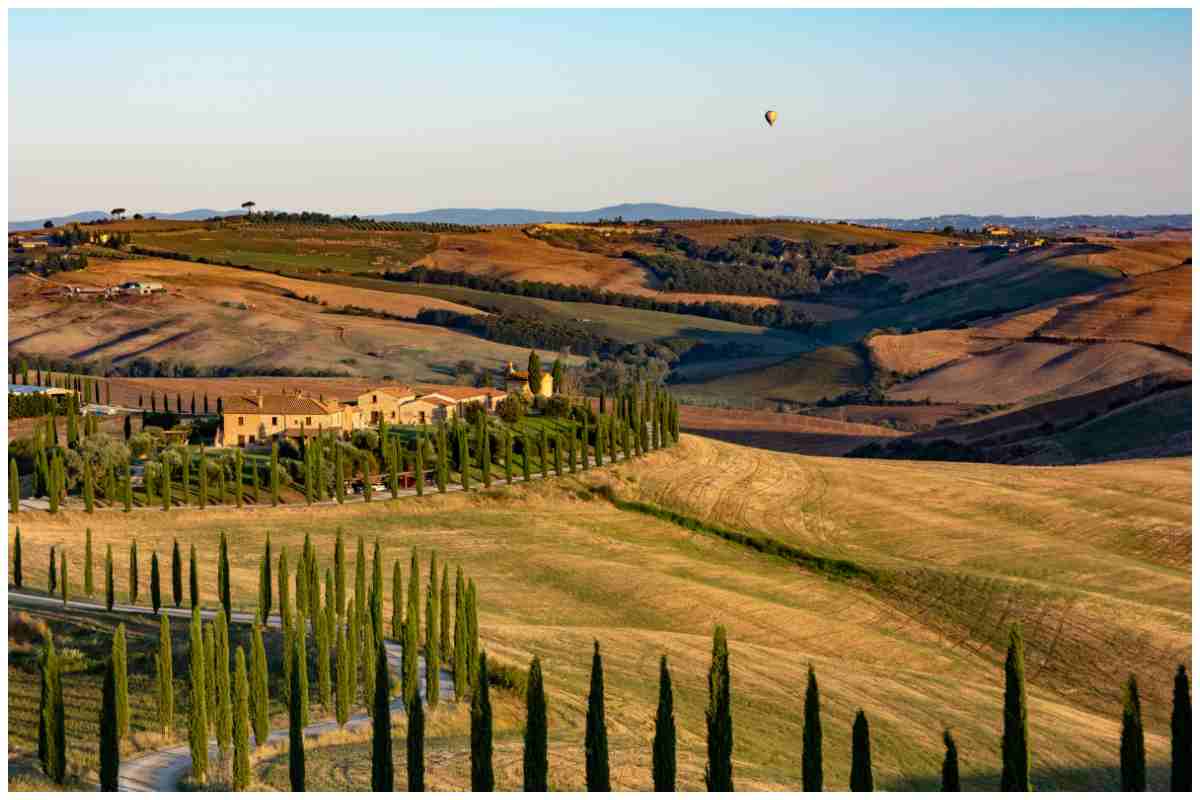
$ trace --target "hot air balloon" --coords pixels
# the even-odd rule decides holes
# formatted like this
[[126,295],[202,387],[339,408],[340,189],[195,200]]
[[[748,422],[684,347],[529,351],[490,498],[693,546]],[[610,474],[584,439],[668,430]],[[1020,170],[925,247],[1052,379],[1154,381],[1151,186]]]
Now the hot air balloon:
[[769,126],[773,126],[777,118],[777,113],[773,110],[769,110],[764,115],[765,119]]

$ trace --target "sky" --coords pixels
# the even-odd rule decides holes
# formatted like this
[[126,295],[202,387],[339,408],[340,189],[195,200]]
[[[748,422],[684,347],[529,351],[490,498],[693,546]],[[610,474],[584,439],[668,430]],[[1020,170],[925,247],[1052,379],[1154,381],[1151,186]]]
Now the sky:
[[[1188,213],[1191,208],[1191,11],[815,11],[210,10],[198,11],[9,11],[9,220],[123,206],[131,212],[235,207],[250,199],[263,208],[374,214],[457,206],[582,210],[623,202],[662,202],[749,213],[829,217],[918,216],[940,214]],[[763,122],[767,108],[779,113],[774,128]]]

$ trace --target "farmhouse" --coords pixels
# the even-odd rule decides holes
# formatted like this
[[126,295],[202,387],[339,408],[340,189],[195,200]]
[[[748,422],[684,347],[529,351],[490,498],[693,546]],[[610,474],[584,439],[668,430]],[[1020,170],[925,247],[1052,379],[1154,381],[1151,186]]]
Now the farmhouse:
[[258,390],[253,394],[231,398],[224,402],[222,425],[216,437],[220,446],[243,446],[262,441],[293,428],[308,431],[349,429],[348,416],[340,403],[318,399],[298,390],[267,395]]
[[22,395],[41,394],[53,396],[75,394],[74,390],[57,387],[46,387],[34,385],[20,384],[14,384],[10,383],[8,391],[10,395]]
[[352,402],[356,417],[354,427],[363,427],[367,425],[378,425],[382,420],[393,424],[399,420],[398,409],[401,405],[415,400],[417,395],[411,387],[400,385],[373,388],[361,394]]
[[[517,371],[512,362],[508,362],[508,369],[505,376],[506,384],[509,393],[519,393],[530,399],[533,395],[529,385],[528,371]],[[554,391],[553,378],[550,373],[543,373],[538,393],[542,397],[551,397]]]
[[161,283],[155,283],[135,281],[122,283],[119,289],[123,294],[140,295],[147,295],[152,293],[166,291]]

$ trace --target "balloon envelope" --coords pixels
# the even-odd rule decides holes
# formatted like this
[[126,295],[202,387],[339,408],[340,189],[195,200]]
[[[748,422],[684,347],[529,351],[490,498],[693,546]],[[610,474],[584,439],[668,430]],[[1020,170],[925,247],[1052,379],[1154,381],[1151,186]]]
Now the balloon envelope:
[[765,119],[770,126],[774,125],[777,118],[777,113],[773,110],[768,110],[765,114]]

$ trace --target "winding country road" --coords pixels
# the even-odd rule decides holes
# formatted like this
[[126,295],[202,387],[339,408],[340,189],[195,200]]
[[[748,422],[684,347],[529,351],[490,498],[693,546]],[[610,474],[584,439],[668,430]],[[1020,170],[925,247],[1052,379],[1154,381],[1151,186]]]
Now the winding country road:
[[[177,791],[180,782],[191,770],[191,756],[188,744],[184,743],[140,754],[120,763],[119,785],[120,791]],[[8,596],[9,607],[62,608],[61,598],[10,590]],[[386,641],[385,645],[390,669],[395,675],[401,673],[402,649],[396,642]],[[305,736],[311,738],[338,730],[335,719],[312,723],[304,729]],[[440,699],[453,702],[453,673],[443,668],[440,672]],[[109,613],[104,605],[92,602],[71,600],[68,605],[71,610],[92,613]],[[113,612],[132,613],[156,616],[150,607],[114,604]],[[354,730],[370,726],[371,720],[364,712],[351,717],[344,729]],[[191,619],[191,609],[164,608],[160,611],[176,618]],[[231,616],[232,623],[252,624],[255,615],[234,611]],[[419,676],[418,685],[421,696],[425,699],[425,663],[422,657],[418,663]],[[281,729],[270,733],[268,743],[288,738],[288,730]],[[210,764],[216,762],[218,752],[215,738],[209,741]],[[398,698],[391,703],[392,714],[404,713],[404,702]],[[201,609],[202,619],[214,619],[217,611]],[[271,627],[280,627],[279,615],[271,615],[267,624]]]

